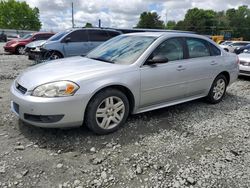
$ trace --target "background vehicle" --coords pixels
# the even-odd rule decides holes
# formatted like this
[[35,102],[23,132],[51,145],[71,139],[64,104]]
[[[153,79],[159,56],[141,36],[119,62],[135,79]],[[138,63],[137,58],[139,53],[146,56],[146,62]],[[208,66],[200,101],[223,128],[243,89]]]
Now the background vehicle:
[[51,37],[55,33],[47,32],[39,32],[35,33],[27,34],[25,36],[19,39],[14,39],[6,43],[4,47],[4,50],[7,52],[19,54],[23,54],[25,53],[24,49],[27,44],[33,41],[42,40],[46,40]]
[[7,42],[7,36],[3,31],[0,35],[0,42]]
[[240,75],[249,76],[250,76],[250,50],[247,51],[242,53],[238,55],[240,63],[239,68],[240,72],[239,73]]
[[84,57],[79,56],[58,60],[38,66],[29,69],[17,78],[11,87],[12,109],[21,119],[31,124],[42,127],[69,127],[78,126],[85,122],[90,129],[99,134],[106,134],[114,131],[124,124],[129,113],[140,113],[177,104],[204,97],[211,103],[215,104],[221,101],[225,94],[227,86],[236,80],[238,76],[238,59],[236,55],[227,53],[222,50],[213,42],[206,37],[191,34],[179,33],[154,33],[136,33],[118,36],[97,47]]
[[243,47],[240,47],[236,48],[234,52],[237,54],[240,54],[244,52],[245,50],[248,51],[250,50],[250,44],[247,45]]
[[110,29],[90,28],[79,28],[77,29],[73,29],[61,32],[50,38],[46,43],[42,45],[41,50],[42,56],[44,56],[44,59],[57,59],[65,57],[75,56],[82,55],[86,55],[89,51],[93,49],[105,41],[109,40],[109,39],[121,34],[121,32],[114,30]]
[[250,42],[248,41],[234,41],[228,45],[222,46],[221,46],[225,51],[233,53],[234,52],[236,48],[240,48],[245,46],[249,44],[250,44]]

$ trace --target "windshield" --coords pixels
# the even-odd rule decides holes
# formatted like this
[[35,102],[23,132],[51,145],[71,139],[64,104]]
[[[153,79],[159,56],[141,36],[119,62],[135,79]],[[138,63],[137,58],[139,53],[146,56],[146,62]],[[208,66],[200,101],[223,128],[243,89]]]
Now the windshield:
[[28,39],[32,37],[34,35],[32,34],[27,34],[23,36],[22,39]]
[[155,37],[145,36],[130,36],[122,35],[114,38],[104,43],[89,53],[86,57],[92,59],[118,64],[131,64],[135,62],[140,56],[152,43],[156,38]]
[[59,40],[64,36],[70,32],[71,31],[62,31],[64,32],[59,32],[48,39],[48,41],[55,41]]

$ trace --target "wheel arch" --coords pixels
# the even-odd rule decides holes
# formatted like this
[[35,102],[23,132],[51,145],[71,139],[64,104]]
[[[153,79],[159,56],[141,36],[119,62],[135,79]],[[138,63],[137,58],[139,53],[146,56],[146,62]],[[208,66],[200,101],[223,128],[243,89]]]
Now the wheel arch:
[[116,89],[124,93],[128,99],[129,103],[129,113],[133,112],[135,105],[135,97],[131,90],[127,87],[121,84],[115,84],[111,85],[108,85],[98,89],[94,92],[93,93],[93,94],[88,101],[88,103],[87,103],[85,112],[86,114],[86,111],[90,102],[93,98],[94,97],[100,92],[108,89]]
[[48,50],[48,52],[54,52],[58,53],[61,57],[61,58],[65,58],[64,57],[63,53],[58,50],[54,50],[50,49],[52,50]]
[[224,71],[220,73],[216,76],[223,75],[226,77],[227,81],[227,86],[230,82],[230,74],[226,71]]

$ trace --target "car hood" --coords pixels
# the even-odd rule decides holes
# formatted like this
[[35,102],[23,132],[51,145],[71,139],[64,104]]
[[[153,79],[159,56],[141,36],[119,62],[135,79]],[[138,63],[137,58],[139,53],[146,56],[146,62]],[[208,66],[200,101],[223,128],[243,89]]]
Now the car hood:
[[37,40],[39,41],[35,41],[30,43],[25,46],[28,48],[35,48],[43,45],[46,41],[47,40]]
[[250,54],[248,53],[242,53],[238,55],[240,61],[245,61],[250,62]]
[[50,82],[64,80],[69,80],[73,81],[77,83],[80,80],[90,79],[99,75],[108,74],[115,70],[123,69],[129,66],[122,65],[112,64],[77,56],[77,57],[66,58],[58,60],[50,61],[46,63],[34,66],[29,68],[18,77],[16,81],[21,85],[29,90],[33,90],[36,86]]

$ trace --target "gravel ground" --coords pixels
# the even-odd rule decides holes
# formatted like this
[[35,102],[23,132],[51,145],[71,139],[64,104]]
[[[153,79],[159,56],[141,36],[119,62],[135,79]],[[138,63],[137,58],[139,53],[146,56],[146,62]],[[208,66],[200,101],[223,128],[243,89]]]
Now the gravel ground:
[[236,188],[240,187],[245,188],[250,188],[250,78],[241,78],[228,88],[226,97],[220,104],[212,105],[205,103],[202,99],[175,106],[137,115],[131,116],[125,126],[115,133],[105,136],[97,136],[84,127],[66,130],[37,128],[20,122],[10,111],[10,103],[9,88],[14,78],[24,69],[33,63],[23,56],[4,54],[2,50],[2,44],[0,44],[0,143],[1,147],[0,154],[0,187],[94,187],[129,187],[133,188],[148,187],[209,187],[213,188],[226,187]]

